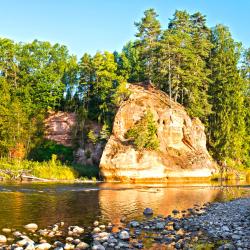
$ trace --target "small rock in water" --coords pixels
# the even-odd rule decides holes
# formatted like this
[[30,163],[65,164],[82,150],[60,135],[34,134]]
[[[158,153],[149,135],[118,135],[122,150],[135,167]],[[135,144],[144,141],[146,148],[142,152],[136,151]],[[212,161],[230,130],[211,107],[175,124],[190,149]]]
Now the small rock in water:
[[102,230],[105,230],[106,226],[105,225],[101,225],[98,227]]
[[52,231],[56,232],[57,230],[58,232],[59,226],[55,224],[52,229]]
[[76,248],[81,249],[85,249],[89,248],[89,245],[88,244],[84,242],[80,242],[76,247]]
[[17,238],[21,236],[22,234],[18,231],[14,232],[13,231],[13,236]]
[[105,250],[105,247],[101,245],[94,245],[92,248],[92,250]]
[[163,230],[164,229],[166,224],[164,223],[166,222],[157,222],[155,227],[156,227],[157,230]]
[[63,247],[64,244],[63,243],[59,241],[55,241],[54,243],[54,247],[58,247],[59,248]]
[[66,243],[64,247],[65,250],[69,250],[74,249],[74,245],[69,243]]
[[74,234],[73,231],[68,231],[68,235],[71,236]]
[[7,240],[9,242],[13,242],[14,240],[14,238],[10,237],[8,237]]
[[100,224],[99,223],[98,221],[94,221],[93,225],[96,227]]
[[120,222],[125,223],[126,221],[126,217],[124,215],[122,218],[121,216]]
[[171,212],[174,214],[180,213],[179,212],[179,211],[175,209]]
[[6,236],[2,235],[0,235],[0,243],[4,243],[8,241],[7,240]]
[[34,241],[30,240],[32,239],[27,238],[23,238],[23,239],[16,242],[17,245],[21,247],[26,246],[29,244],[34,244]]
[[25,225],[24,228],[31,231],[36,231],[38,229],[38,225],[34,223],[32,223]]
[[84,232],[84,228],[82,228],[78,226],[74,226],[72,230],[74,232],[72,233],[82,234]]
[[81,241],[80,239],[74,239],[71,243],[75,245],[79,244]]
[[108,223],[107,227],[108,228],[106,229],[111,231],[113,227],[112,223]]
[[179,224],[174,222],[173,225],[173,229],[177,231],[182,227],[179,225]]
[[52,238],[53,237],[55,236],[55,232],[53,231],[52,231],[48,233],[48,237]]
[[47,250],[51,248],[51,245],[48,243],[43,243],[36,245],[35,248],[37,250]]
[[74,239],[71,237],[67,237],[66,240],[66,242],[72,242]]
[[228,227],[229,226],[222,226],[222,230],[225,231],[230,231]]
[[128,232],[124,230],[119,233],[119,238],[122,240],[129,240],[130,236]]
[[140,225],[138,221],[131,221],[130,224],[131,227],[139,227]]
[[236,249],[232,244],[228,243],[224,244],[223,246],[221,246],[223,250],[236,250]]
[[153,210],[150,208],[145,208],[143,214],[146,215],[153,215]]
[[93,233],[97,233],[101,232],[101,229],[99,227],[96,227],[93,229]]
[[34,244],[29,243],[25,248],[25,250],[34,250],[35,248]]
[[3,232],[9,234],[7,233],[11,233],[11,229],[7,228],[3,228],[2,231]]

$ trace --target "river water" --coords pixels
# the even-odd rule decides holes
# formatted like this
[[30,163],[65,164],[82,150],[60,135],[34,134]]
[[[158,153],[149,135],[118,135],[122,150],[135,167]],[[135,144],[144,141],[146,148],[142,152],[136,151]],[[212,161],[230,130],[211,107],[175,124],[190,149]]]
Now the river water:
[[40,228],[45,227],[57,222],[63,221],[69,225],[90,226],[96,219],[104,223],[111,222],[118,227],[123,216],[128,219],[140,219],[144,216],[142,213],[145,207],[153,208],[155,215],[159,214],[166,215],[171,214],[172,209],[184,210],[194,206],[194,204],[201,204],[208,202],[223,201],[244,196],[250,196],[250,186],[246,184],[234,185],[230,185],[222,187],[217,184],[206,183],[206,184],[156,184],[112,184],[108,183],[86,184],[76,184],[26,183],[8,183],[0,183],[0,228],[7,227],[19,229],[25,224],[33,222],[38,224]]

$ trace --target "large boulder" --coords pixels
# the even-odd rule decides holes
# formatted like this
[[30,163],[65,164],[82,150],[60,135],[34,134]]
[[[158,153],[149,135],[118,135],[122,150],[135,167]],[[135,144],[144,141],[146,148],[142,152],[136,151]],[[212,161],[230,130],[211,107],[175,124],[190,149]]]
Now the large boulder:
[[[105,180],[110,181],[118,180],[123,181],[166,181],[172,178],[193,178],[210,177],[216,170],[216,166],[208,152],[206,146],[206,138],[204,130],[204,126],[198,118],[190,118],[182,105],[170,100],[169,96],[163,92],[156,89],[149,85],[129,85],[128,87],[131,92],[130,96],[120,107],[115,117],[112,134],[106,145],[100,161],[100,168],[101,174]],[[133,127],[144,115],[149,108],[157,124],[157,135],[160,145],[158,150],[137,150],[133,144],[125,138],[127,131]]]

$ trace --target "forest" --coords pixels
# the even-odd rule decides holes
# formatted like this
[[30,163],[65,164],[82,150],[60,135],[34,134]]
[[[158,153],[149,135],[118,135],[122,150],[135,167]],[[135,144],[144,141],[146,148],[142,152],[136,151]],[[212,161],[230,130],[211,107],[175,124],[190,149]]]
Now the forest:
[[[149,9],[144,12],[143,17],[135,24],[137,31],[134,39],[125,44],[121,51],[99,51],[92,55],[86,53],[79,59],[70,53],[66,46],[38,40],[28,43],[16,42],[6,38],[0,38],[0,159],[10,158],[26,160],[33,159],[41,161],[48,160],[46,154],[40,159],[34,157],[36,150],[42,148],[46,151],[44,136],[44,119],[50,110],[74,112],[78,115],[79,131],[83,134],[84,121],[89,120],[97,122],[102,125],[101,138],[94,138],[90,130],[86,132],[89,139],[107,140],[112,128],[112,124],[115,113],[120,104],[129,94],[126,88],[126,83],[134,83],[149,81],[157,88],[165,92],[175,101],[183,105],[191,117],[198,117],[205,125],[209,152],[218,163],[225,162],[233,167],[250,168],[250,48],[244,48],[240,42],[234,40],[228,27],[219,24],[214,27],[208,27],[205,16],[198,12],[193,14],[177,10],[169,21],[167,29],[163,29],[155,9]],[[65,149],[66,155],[72,149]]]

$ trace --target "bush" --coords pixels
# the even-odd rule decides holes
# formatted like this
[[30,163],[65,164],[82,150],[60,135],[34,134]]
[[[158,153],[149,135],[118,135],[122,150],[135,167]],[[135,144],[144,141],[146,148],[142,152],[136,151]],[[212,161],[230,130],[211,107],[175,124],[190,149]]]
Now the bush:
[[90,130],[88,134],[88,138],[94,145],[98,140],[98,136],[96,135],[95,134],[93,130]]
[[28,159],[41,162],[44,161],[49,161],[52,157],[52,155],[56,155],[59,160],[63,163],[69,163],[73,162],[73,150],[71,147],[67,147],[63,145],[55,143],[55,142],[48,140],[44,140],[43,143],[38,146],[31,151],[28,157]]
[[74,170],[77,171],[80,177],[86,177],[90,179],[93,178],[98,178],[99,176],[99,167],[97,166],[85,166],[78,164],[74,164],[76,165],[73,165]]
[[142,150],[142,149],[157,150],[159,147],[159,140],[157,136],[157,128],[156,123],[154,120],[153,115],[151,111],[147,111],[145,115],[136,123],[134,127],[129,130],[126,134],[126,137],[131,140],[132,140],[137,149]]
[[15,159],[4,158],[0,159],[0,170],[7,170],[11,173],[7,176],[6,174],[4,177],[8,177],[10,178],[17,177],[19,173],[23,172],[27,172],[29,176],[30,175],[40,178],[60,180],[73,180],[78,177],[78,175],[76,171],[70,166],[65,165],[63,164],[58,160],[57,159],[56,155],[52,155],[52,159],[48,161],[41,162],[25,160],[19,161]]

